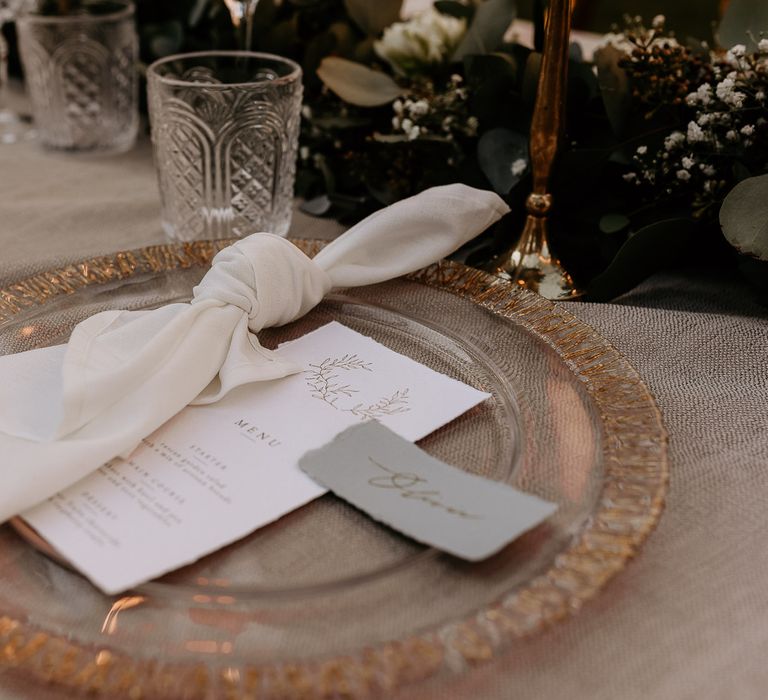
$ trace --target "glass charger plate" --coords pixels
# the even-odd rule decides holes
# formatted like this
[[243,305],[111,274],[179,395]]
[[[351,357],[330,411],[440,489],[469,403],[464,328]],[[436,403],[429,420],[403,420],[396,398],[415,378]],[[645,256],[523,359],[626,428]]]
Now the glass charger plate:
[[[559,503],[557,514],[485,562],[469,564],[417,544],[372,521],[329,494],[225,549],[123,596],[104,596],[77,574],[29,545],[9,524],[0,528],[0,663],[34,680],[50,681],[66,689],[111,697],[328,698],[389,694],[400,686],[460,671],[576,610],[631,559],[660,516],[667,483],[666,437],[656,404],[632,366],[591,328],[543,298],[470,268],[444,261],[404,279],[334,295],[300,321],[260,336],[270,346],[336,319],[402,353],[492,394],[491,399],[419,443],[425,450],[465,470],[511,484]],[[146,308],[187,298],[223,242],[198,242],[154,247],[107,256],[44,273],[0,291],[0,352],[7,353],[65,341],[76,322],[106,308]],[[323,243],[296,241],[310,255]]]

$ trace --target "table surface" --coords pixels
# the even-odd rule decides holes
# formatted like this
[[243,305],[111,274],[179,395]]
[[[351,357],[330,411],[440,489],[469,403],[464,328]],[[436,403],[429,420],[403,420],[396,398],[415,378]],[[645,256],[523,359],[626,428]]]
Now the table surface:
[[[671,482],[665,514],[638,557],[575,616],[514,647],[509,654],[455,678],[449,686],[423,686],[400,693],[400,698],[625,698],[764,698],[768,681],[765,659],[768,649],[768,549],[761,538],[768,530],[768,317],[740,281],[706,269],[657,275],[611,304],[570,303],[567,309],[594,327],[631,360],[656,396],[670,434]],[[108,157],[78,157],[44,152],[31,143],[0,147],[0,285],[68,260],[165,241],[159,225],[159,203],[149,144],[144,140],[130,153]],[[0,673],[0,698],[58,698],[57,690],[32,687],[26,678]],[[342,230],[339,223],[295,215],[290,236],[332,238]]]

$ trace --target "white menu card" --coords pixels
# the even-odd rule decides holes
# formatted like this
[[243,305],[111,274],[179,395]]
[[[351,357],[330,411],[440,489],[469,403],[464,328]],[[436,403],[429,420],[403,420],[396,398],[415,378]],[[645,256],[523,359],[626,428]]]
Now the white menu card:
[[399,354],[334,321],[298,339],[281,345],[277,352],[300,364],[305,371],[282,379],[240,386],[216,404],[187,407],[149,437],[126,459],[116,459],[44,503],[23,513],[22,517],[101,590],[112,595],[196,560],[250,533],[326,492],[298,468],[299,459],[309,450],[320,447],[351,425],[374,418],[408,441],[417,441],[490,396]]

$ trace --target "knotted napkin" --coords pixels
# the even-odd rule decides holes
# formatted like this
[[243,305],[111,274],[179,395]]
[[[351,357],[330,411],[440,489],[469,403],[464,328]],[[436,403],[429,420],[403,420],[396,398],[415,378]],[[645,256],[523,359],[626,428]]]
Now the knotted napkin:
[[0,523],[67,487],[115,457],[128,455],[142,440],[190,403],[211,403],[243,383],[276,379],[301,370],[259,344],[255,334],[263,328],[288,323],[309,311],[333,288],[372,284],[415,271],[449,254],[509,211],[498,195],[461,185],[451,185],[431,189],[370,215],[310,259],[285,238],[258,232],[217,253],[209,271],[194,290],[192,302],[171,304],[155,310],[100,312],[75,327],[67,344],[0,357]]

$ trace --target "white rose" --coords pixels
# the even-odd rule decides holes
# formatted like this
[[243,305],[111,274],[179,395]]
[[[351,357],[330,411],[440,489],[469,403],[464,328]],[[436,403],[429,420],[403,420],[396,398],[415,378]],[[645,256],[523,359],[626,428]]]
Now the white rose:
[[385,30],[382,38],[374,43],[374,49],[378,55],[389,63],[396,72],[402,75],[411,75],[420,73],[445,62],[456,48],[466,32],[466,20],[445,15],[432,8],[407,21],[393,24]]

